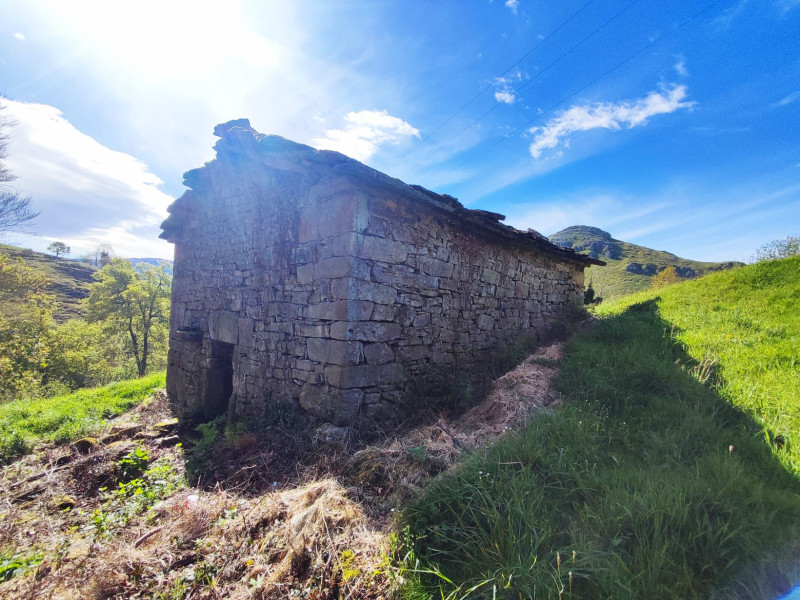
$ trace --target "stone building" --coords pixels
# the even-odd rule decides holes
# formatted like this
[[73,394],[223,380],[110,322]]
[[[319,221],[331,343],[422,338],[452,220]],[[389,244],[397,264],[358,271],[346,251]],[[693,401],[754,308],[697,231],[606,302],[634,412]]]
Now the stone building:
[[169,361],[167,376],[168,394],[175,411],[185,418],[207,418],[225,413],[254,420],[268,412],[271,403],[290,402],[325,421],[346,425],[386,417],[398,408],[404,388],[412,377],[432,377],[475,366],[525,334],[542,335],[574,305],[582,304],[584,267],[602,262],[553,245],[535,231],[522,232],[500,223],[503,215],[465,208],[455,199],[395,180],[335,151],[320,151],[279,137],[259,134],[243,119],[217,126],[216,159],[185,174],[186,193],[170,206],[161,237],[175,244]]

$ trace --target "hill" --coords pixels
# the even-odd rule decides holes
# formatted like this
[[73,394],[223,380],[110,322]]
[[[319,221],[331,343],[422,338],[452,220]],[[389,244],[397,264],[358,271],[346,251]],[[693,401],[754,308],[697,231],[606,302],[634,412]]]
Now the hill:
[[[26,265],[42,275],[49,281],[44,292],[55,295],[57,304],[54,313],[54,318],[59,324],[72,318],[81,317],[85,314],[80,301],[89,295],[89,285],[94,282],[93,275],[98,270],[96,266],[75,260],[55,257],[51,255],[0,243],[0,253],[22,259]],[[141,263],[157,266],[166,262],[168,273],[172,273],[172,261],[153,258],[130,258],[129,261],[135,266]],[[0,307],[7,312],[14,312],[14,304],[8,303]]]
[[[15,258],[21,258],[27,266],[46,277],[49,282],[45,291],[56,296],[57,304],[54,315],[57,322],[63,322],[69,319],[84,315],[80,302],[84,298],[88,296],[90,284],[94,281],[93,275],[98,269],[91,265],[30,250],[7,245],[0,244],[0,252]],[[15,306],[6,304],[2,309],[8,312],[13,312]]]
[[699,277],[707,273],[744,265],[738,262],[726,262],[722,263],[694,261],[679,257],[669,252],[656,250],[615,239],[609,233],[598,228],[587,226],[572,226],[549,236],[549,240],[557,245],[570,248],[608,262],[606,267],[593,266],[586,270],[586,285],[592,284],[597,296],[608,299],[648,289],[652,277],[668,266],[674,266],[681,277],[688,279]]
[[800,444],[800,372],[797,367],[800,349],[800,257],[751,265],[601,304],[596,319],[568,342],[555,385],[565,401],[559,408],[534,415],[524,433],[512,435],[439,478],[404,512],[400,524],[408,570],[416,576],[416,597],[515,598],[779,598],[800,580]]

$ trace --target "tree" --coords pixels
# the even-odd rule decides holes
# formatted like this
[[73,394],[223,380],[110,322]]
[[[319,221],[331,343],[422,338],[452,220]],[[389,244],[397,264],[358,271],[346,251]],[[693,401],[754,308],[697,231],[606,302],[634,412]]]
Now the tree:
[[165,338],[168,325],[171,278],[163,265],[157,267],[149,264],[141,264],[134,268],[129,261],[119,258],[114,258],[95,275],[97,281],[90,286],[90,293],[87,299],[88,317],[89,322],[102,322],[109,334],[125,332],[128,350],[135,360],[139,377],[146,375],[149,360],[153,352],[153,341],[160,341]]
[[54,326],[52,315],[53,297],[42,292],[47,282],[44,277],[25,265],[21,260],[14,260],[5,255],[0,255],[0,307],[0,361],[0,400],[8,400],[28,396],[40,391],[43,378],[43,370],[47,365]]
[[105,266],[111,263],[115,253],[113,248],[110,244],[102,243],[97,246],[92,253],[92,255],[94,262],[94,266]]
[[651,289],[656,289],[682,282],[683,280],[678,273],[675,266],[667,266],[651,279]]
[[800,254],[800,236],[793,235],[788,236],[765,244],[756,251],[755,262],[784,258]]
[[[6,232],[24,229],[27,224],[39,214],[31,209],[31,200],[29,196],[24,196],[7,185],[16,178],[4,163],[7,156],[9,138],[6,131],[13,123],[0,114],[0,235]],[[5,108],[0,103],[0,112]]]
[[52,252],[55,253],[57,258],[62,254],[66,256],[70,253],[70,247],[64,243],[59,241],[54,241],[49,245],[47,249]]

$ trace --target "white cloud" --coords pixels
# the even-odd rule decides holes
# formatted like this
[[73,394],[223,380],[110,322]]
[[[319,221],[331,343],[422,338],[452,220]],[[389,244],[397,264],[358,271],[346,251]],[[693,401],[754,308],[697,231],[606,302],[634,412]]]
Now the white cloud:
[[519,5],[519,0],[506,0],[505,5],[507,7],[515,14],[517,14],[518,9]]
[[515,102],[516,98],[515,94],[507,88],[502,90],[495,92],[494,96],[497,101],[501,103],[508,104],[512,104]]
[[686,63],[685,58],[681,56],[673,67],[677,74],[682,77],[686,77],[689,75],[688,71],[686,67]]
[[36,210],[41,212],[33,224],[41,236],[70,243],[75,253],[89,250],[99,242],[111,243],[121,254],[141,256],[155,252],[161,257],[171,255],[171,249],[166,243],[157,241],[160,223],[167,215],[166,208],[173,199],[159,189],[161,181],[143,162],[128,154],[112,150],[80,131],[53,106],[4,100],[8,115],[16,124],[9,130],[10,142],[8,164],[18,177],[13,186],[31,196]]
[[650,92],[646,97],[636,100],[617,103],[601,103],[593,105],[579,105],[560,112],[544,126],[531,128],[530,132],[535,137],[529,148],[531,156],[536,159],[540,158],[545,150],[558,147],[562,143],[568,147],[570,137],[573,133],[595,129],[629,129],[645,124],[648,119],[654,115],[671,113],[679,109],[693,106],[695,102],[685,102],[686,86],[682,85],[660,92]]
[[794,102],[800,98],[800,90],[794,92],[789,94],[776,103],[774,106],[779,107],[786,106]]
[[420,137],[419,130],[400,118],[389,115],[386,111],[364,110],[357,112],[350,112],[346,115],[344,129],[327,129],[323,136],[314,138],[311,143],[315,148],[322,149],[334,150],[360,161],[367,161],[385,144],[397,144],[410,137]]
[[20,32],[14,32],[12,36],[18,40],[23,41],[25,40],[25,35]]

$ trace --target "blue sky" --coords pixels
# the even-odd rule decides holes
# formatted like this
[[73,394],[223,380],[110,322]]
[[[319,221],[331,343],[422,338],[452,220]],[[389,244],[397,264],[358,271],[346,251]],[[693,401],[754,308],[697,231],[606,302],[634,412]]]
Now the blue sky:
[[123,256],[172,256],[172,247],[156,238],[168,203],[183,192],[182,173],[212,158],[214,124],[246,116],[256,129],[319,147],[338,150],[400,179],[458,197],[466,206],[505,213],[509,224],[550,234],[573,223],[603,227],[615,237],[699,260],[747,260],[761,243],[800,232],[800,0],[665,1],[661,0],[505,0],[250,2],[140,1],[0,1],[0,92],[6,96],[4,114],[14,120],[8,163],[18,176],[15,187],[31,195],[39,215],[33,234],[12,234],[4,240],[42,250],[53,240],[66,241],[76,255],[108,242]]

